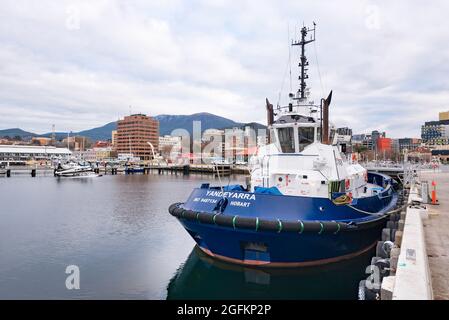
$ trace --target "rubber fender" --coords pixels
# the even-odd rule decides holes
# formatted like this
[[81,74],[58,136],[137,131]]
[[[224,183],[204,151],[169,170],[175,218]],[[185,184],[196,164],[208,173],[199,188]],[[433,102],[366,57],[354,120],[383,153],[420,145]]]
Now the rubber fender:
[[215,216],[207,213],[199,213],[197,216],[197,220],[201,222],[202,223],[210,224],[214,224],[214,220],[213,217]]
[[380,270],[385,271],[389,271],[384,269],[390,268],[390,260],[387,258],[384,259],[378,259],[375,263],[374,265],[378,267],[379,267]]
[[375,265],[375,263],[379,260],[383,259],[383,258],[376,256],[374,257],[372,257],[371,261],[371,265]]
[[279,221],[277,220],[260,220],[259,225],[259,230],[264,231],[278,231],[279,229]]
[[174,208],[174,209],[172,213],[174,216],[181,217],[184,211],[184,209],[179,207],[178,207]]
[[322,226],[316,221],[306,221],[302,223],[304,223],[304,227],[305,231],[313,233],[318,233],[322,230]]
[[301,221],[286,221],[282,220],[282,222],[283,230],[289,232],[295,232],[300,233],[304,232],[304,223],[301,223]]
[[183,215],[182,213],[182,217],[189,220],[193,220],[196,219],[197,215],[197,212],[190,210],[184,210]]
[[373,289],[368,287],[368,281],[371,281],[369,280],[361,280],[359,283],[359,289],[358,294],[359,300],[377,300],[379,296],[379,290]]
[[232,227],[233,225],[233,220],[234,216],[225,215],[221,214],[217,214],[216,216],[215,214],[215,224],[222,226]]
[[384,241],[382,245],[382,249],[383,251],[389,259],[392,250],[395,246],[394,242],[390,241]]
[[242,217],[237,216],[237,217],[235,220],[235,226],[239,228],[247,229],[258,230],[258,225],[257,220],[256,218]]
[[392,238],[391,237],[392,229],[388,228],[384,228],[383,230],[382,228],[382,238],[381,236],[382,241],[391,241]]
[[175,216],[180,216],[182,212],[185,209],[183,209],[179,207],[180,203],[175,203],[171,205],[170,205],[168,210],[170,214],[174,215]]
[[397,229],[398,227],[398,223],[395,221],[390,221],[392,220],[388,221],[387,220],[386,228],[393,229]]
[[365,291],[365,281],[367,280],[362,280],[359,282],[358,293],[358,300],[362,300],[362,301],[366,300]]
[[396,222],[400,220],[400,213],[394,213],[390,215],[390,221]]
[[385,242],[386,241],[378,241],[377,245],[376,246],[376,256],[380,257],[381,258],[387,258],[389,257],[388,254],[383,246]]
[[322,223],[324,227],[324,233],[337,233],[343,229],[342,226],[344,226],[340,223],[333,221],[324,221],[326,222],[322,222]]
[[386,258],[387,259],[381,259],[377,260],[374,266],[378,268],[379,272],[380,280],[384,279],[382,278],[390,275],[390,269],[389,271],[390,265],[390,259]]

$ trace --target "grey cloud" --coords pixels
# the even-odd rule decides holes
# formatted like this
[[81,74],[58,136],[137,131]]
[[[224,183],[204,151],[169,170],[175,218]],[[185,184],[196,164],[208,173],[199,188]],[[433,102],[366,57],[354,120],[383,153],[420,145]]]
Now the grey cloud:
[[[436,1],[430,6],[417,1],[234,1],[139,1],[128,2],[116,1],[3,1],[0,17],[0,127],[22,127],[27,130],[47,131],[54,122],[59,130],[79,130],[109,122],[127,113],[129,104],[135,110],[154,115],[162,113],[182,114],[206,111],[229,117],[237,121],[265,121],[264,108],[265,97],[276,103],[283,82],[282,103],[286,103],[290,80],[283,78],[288,57],[288,42],[287,29],[290,24],[290,39],[299,34],[296,27],[316,21],[318,25],[316,44],[309,47],[307,52],[311,66],[309,84],[316,102],[332,88],[335,94],[331,116],[337,125],[348,125],[361,132],[384,128],[389,136],[419,136],[420,123],[437,117],[437,112],[448,109],[448,81],[445,76],[448,70],[449,47],[447,43],[449,24],[444,16],[449,7],[446,1]],[[67,23],[74,8],[79,14],[79,29],[69,29]],[[293,89],[297,87],[297,50],[292,48]],[[322,79],[318,77],[316,57],[318,58]]]

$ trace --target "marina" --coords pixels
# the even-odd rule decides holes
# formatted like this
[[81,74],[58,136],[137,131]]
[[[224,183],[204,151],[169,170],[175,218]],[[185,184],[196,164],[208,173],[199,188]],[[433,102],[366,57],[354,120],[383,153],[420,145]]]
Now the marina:
[[[0,243],[5,244],[0,247],[3,262],[0,266],[0,299],[40,297],[44,299],[65,298],[207,299],[244,298],[267,299],[358,299],[358,283],[367,277],[366,269],[372,257],[376,255],[375,248],[357,257],[340,263],[317,267],[282,270],[245,267],[218,261],[209,257],[196,247],[195,243],[165,210],[174,198],[181,202],[189,193],[189,189],[211,179],[209,175],[159,175],[156,171],[150,174],[120,175],[107,175],[95,180],[66,180],[56,179],[51,175],[30,179],[22,175],[15,175],[8,179],[0,179],[0,192],[2,196],[2,214],[0,218]],[[420,179],[428,181],[435,179],[437,184],[439,206],[426,205],[429,211],[428,218],[424,223],[425,244],[433,298],[445,299],[448,288],[444,272],[447,267],[447,249],[444,244],[447,203],[447,177],[449,170],[443,166],[440,172],[418,171]],[[69,291],[57,284],[65,279],[64,267],[75,262],[79,265],[82,275],[81,290]],[[423,299],[427,297],[417,295],[417,280],[414,276],[405,274],[399,276],[413,284],[414,289],[402,291],[415,294],[414,298]],[[244,176],[232,176],[231,184],[245,183]],[[215,291],[214,286],[220,286],[223,290]],[[123,277],[127,278],[125,282],[119,280]]]
[[[0,139],[0,300],[50,300],[62,306],[59,300],[113,300],[110,306],[100,305],[102,317],[124,305],[125,318],[141,304],[145,314],[161,314],[168,319],[245,318],[282,319],[307,315],[330,316],[394,316],[383,307],[401,301],[449,300],[449,95],[447,42],[449,1],[426,5],[405,2],[365,1],[330,2],[320,1],[192,1],[87,1],[23,3],[5,0],[0,27]],[[91,314],[70,304],[60,314]],[[13,312],[25,310],[38,314],[35,301],[30,308],[13,306]],[[339,300],[329,308],[324,300]],[[117,300],[148,300],[139,303]]]
[[[31,299],[37,297],[44,299],[96,299],[196,299],[248,298],[303,299],[357,299],[357,283],[365,276],[364,269],[370,258],[368,254],[342,264],[321,269],[293,270],[287,273],[235,267],[227,264],[218,264],[198,253],[194,242],[167,212],[167,206],[174,200],[182,201],[194,186],[211,178],[195,174],[184,176],[150,174],[146,175],[108,175],[98,179],[81,180],[73,179],[64,180],[41,176],[32,179],[22,176],[14,176],[9,179],[0,179],[0,193],[2,197],[2,213],[0,217],[0,252],[2,259],[0,266],[0,299]],[[75,264],[79,266],[81,275],[80,290],[67,290],[64,285],[66,265]],[[231,183],[243,183],[243,177],[234,176]],[[290,286],[292,281],[299,287]],[[199,281],[205,277],[207,282]]]

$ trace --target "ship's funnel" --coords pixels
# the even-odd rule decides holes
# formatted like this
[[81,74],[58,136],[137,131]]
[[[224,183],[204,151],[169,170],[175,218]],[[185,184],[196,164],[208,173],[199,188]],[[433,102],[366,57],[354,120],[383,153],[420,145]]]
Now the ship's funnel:
[[329,133],[329,107],[331,102],[332,96],[332,91],[331,89],[330,93],[327,98],[323,100],[322,109],[323,114],[322,115],[323,128],[322,129],[322,140],[323,144],[330,144]]
[[267,124],[268,126],[272,125],[274,121],[274,117],[273,106],[266,97],[266,101],[267,119]]

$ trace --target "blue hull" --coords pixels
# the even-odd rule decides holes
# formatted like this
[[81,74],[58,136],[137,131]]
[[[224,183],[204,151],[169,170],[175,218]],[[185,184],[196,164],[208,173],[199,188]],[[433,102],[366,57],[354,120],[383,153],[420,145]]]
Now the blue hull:
[[[350,205],[336,205],[330,199],[266,194],[256,194],[244,191],[233,191],[225,192],[226,206],[217,211],[223,196],[219,189],[206,187],[194,189],[187,202],[178,206],[178,214],[174,214],[203,251],[213,257],[237,264],[277,267],[295,267],[330,263],[350,258],[369,250],[377,243],[388,216],[386,213],[396,207],[397,195],[389,185],[378,195],[357,200]],[[259,222],[265,222],[259,226]]]
[[353,231],[345,233],[326,235],[290,233],[262,232],[258,231],[242,230],[212,226],[180,219],[182,224],[203,251],[213,257],[233,263],[275,267],[297,267],[331,263],[352,258],[374,247],[378,240],[385,223],[385,219],[380,220],[376,225],[367,230]]

